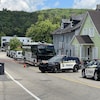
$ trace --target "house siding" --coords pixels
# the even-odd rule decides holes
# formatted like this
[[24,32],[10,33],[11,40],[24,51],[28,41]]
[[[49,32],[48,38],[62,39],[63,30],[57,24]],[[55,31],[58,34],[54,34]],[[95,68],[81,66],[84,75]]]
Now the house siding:
[[80,48],[78,47],[80,47],[79,43],[75,37],[72,43],[72,45],[74,49],[73,52],[74,50],[73,56],[79,57],[80,52],[79,54]]
[[[99,49],[95,51],[98,51],[97,55],[98,53],[98,59],[100,59],[100,42],[99,44],[100,39],[100,35],[97,30],[90,16],[88,15],[84,24],[81,32],[80,35],[84,35],[83,32],[83,30],[87,28],[89,30],[91,28],[95,29],[94,30],[94,36],[92,37],[91,38],[94,43],[94,44],[93,48],[97,48]],[[88,34],[87,33],[87,35],[88,35]]]
[[[81,23],[82,23],[85,16],[84,14],[80,14],[82,15],[75,16],[71,16],[70,19],[62,19],[62,23],[65,23],[66,27],[62,26],[65,24],[61,24],[61,27],[53,32],[52,34],[53,36],[53,43],[55,48],[56,54],[64,54],[68,56],[74,56],[75,52],[74,52],[78,46],[77,45],[75,49],[75,46],[72,46],[71,43],[72,40],[75,35],[79,35],[80,27],[81,27]],[[77,54],[78,56],[78,53]]]
[[[80,33],[80,35],[89,35],[94,44],[95,45],[91,46],[92,53],[92,57],[90,58],[95,59],[100,59],[100,35],[97,30],[89,14],[88,14],[82,27]],[[72,40],[72,45],[78,45],[79,44],[76,38],[74,38],[73,42]],[[93,31],[93,33],[89,30],[92,29]],[[79,56],[80,54],[80,52],[78,52],[78,54]],[[81,54],[82,56],[84,54],[84,52],[82,52],[83,54]],[[80,47],[79,48],[78,50],[79,51]],[[84,50],[86,49],[85,47]],[[92,33],[92,34],[91,35],[91,33]]]
[[[70,44],[70,42],[74,34],[73,31],[72,33],[66,34],[67,33],[63,34],[54,34],[53,37],[53,43],[55,48],[56,54],[60,54],[58,53],[63,54],[70,56],[71,56],[72,52],[73,54],[72,48]],[[61,47],[61,45],[62,45],[62,46]],[[62,48],[62,49],[61,50],[61,48]]]

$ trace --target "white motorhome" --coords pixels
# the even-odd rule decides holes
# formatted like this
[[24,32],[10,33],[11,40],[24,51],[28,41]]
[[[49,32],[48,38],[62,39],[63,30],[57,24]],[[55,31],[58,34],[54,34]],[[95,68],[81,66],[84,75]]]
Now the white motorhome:
[[54,45],[49,43],[34,42],[30,42],[32,43],[24,44],[22,48],[23,48],[23,53],[25,62],[31,64],[31,65],[35,65],[39,64],[39,62],[43,60],[47,60],[55,55]]
[[1,39],[1,47],[5,49],[6,51],[8,49],[8,45],[11,39],[15,37],[17,38],[21,41],[20,42],[24,43],[22,44],[26,44],[30,42],[31,42],[31,38],[27,37],[20,37],[14,36],[14,37],[8,36],[2,36]]

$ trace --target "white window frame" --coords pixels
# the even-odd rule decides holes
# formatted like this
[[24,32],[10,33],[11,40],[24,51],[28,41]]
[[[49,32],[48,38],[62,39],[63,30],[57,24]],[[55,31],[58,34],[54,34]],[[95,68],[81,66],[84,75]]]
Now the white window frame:
[[98,47],[93,47],[92,50],[92,58],[94,59],[98,59]]
[[89,35],[90,37],[94,37],[94,28],[92,27],[90,28],[89,29]]
[[88,35],[88,30],[89,29],[85,28],[83,30],[83,35]]
[[78,56],[78,52],[79,46],[77,43],[75,46],[75,56]]

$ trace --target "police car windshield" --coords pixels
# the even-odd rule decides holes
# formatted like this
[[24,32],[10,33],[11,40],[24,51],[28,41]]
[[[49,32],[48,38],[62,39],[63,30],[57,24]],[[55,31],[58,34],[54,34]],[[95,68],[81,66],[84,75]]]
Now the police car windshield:
[[93,60],[91,61],[87,64],[88,66],[93,65],[97,65],[99,61],[97,60]]
[[48,62],[60,62],[63,58],[65,56],[58,55],[56,56],[55,56],[48,60]]

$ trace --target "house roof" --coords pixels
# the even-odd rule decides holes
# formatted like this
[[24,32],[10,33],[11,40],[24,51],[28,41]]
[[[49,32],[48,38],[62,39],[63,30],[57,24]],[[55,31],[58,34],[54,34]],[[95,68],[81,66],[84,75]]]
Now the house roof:
[[81,14],[72,16],[71,17],[70,19],[73,20],[83,20],[83,19],[85,15],[86,14]]
[[65,28],[63,29],[59,28],[53,32],[51,33],[54,34],[62,34],[67,32],[67,33],[71,32],[71,28],[70,24]]
[[76,16],[70,18],[73,20],[77,20],[81,21],[73,26],[71,26],[71,20],[70,23],[69,22],[69,20],[65,19],[64,21],[64,19],[61,21],[65,22],[67,22],[70,24],[65,28],[63,29],[59,28],[50,34],[62,34],[67,33],[67,34],[72,32],[73,31],[74,31],[79,28],[80,28],[80,27],[82,24],[83,20],[85,16],[85,14],[83,14]]
[[88,11],[89,14],[93,22],[99,33],[100,35],[100,11],[96,10],[94,11]]
[[76,38],[80,44],[92,44],[93,46],[93,41],[91,39],[88,35],[77,35]]

